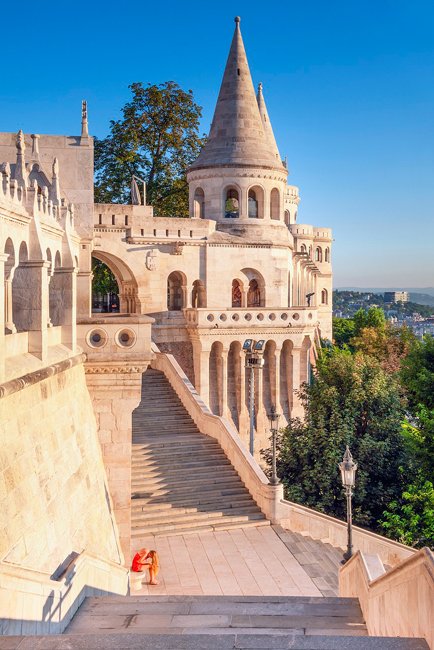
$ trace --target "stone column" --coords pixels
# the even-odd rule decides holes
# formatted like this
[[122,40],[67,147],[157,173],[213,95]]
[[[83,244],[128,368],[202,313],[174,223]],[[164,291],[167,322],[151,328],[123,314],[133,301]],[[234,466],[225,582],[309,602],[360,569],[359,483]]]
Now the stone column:
[[4,274],[5,276],[4,267],[9,255],[4,254],[0,254],[0,382],[5,380],[5,314],[6,310],[1,307],[5,307],[5,285]]
[[254,454],[257,461],[261,460],[259,454],[260,449],[266,446],[267,436],[267,430],[266,432],[267,422],[266,411],[263,398],[263,370],[255,369],[255,408],[256,420]]
[[107,475],[109,492],[116,523],[119,531],[120,543],[126,566],[129,566],[131,558],[131,473],[132,451],[132,413],[141,401],[142,374],[148,365],[139,365],[126,362],[121,364],[108,361],[99,363],[91,362],[85,364],[86,382],[92,401],[97,424],[99,439]]
[[300,398],[298,394],[301,384],[301,359],[302,347],[294,347],[292,350],[292,367],[293,371],[292,384],[293,393],[292,398],[292,402],[291,417],[302,417],[304,413],[303,407],[301,403]]
[[30,260],[21,263],[17,269],[14,285],[15,296],[14,301],[20,322],[19,331],[28,331],[29,352],[44,361],[47,357],[48,341],[47,326],[49,314],[48,276],[49,262],[42,260]]
[[8,278],[9,279],[5,279],[4,286],[4,295],[5,317],[5,323],[4,327],[7,334],[12,334],[18,332],[13,321],[13,302],[12,289],[13,269]]
[[229,351],[227,347],[223,347],[221,355],[221,368],[222,390],[222,416],[229,420],[231,419],[231,416],[228,405],[228,392],[229,388],[228,373],[228,355]]
[[75,268],[71,267],[62,267],[55,270],[55,277],[58,273],[60,290],[59,301],[60,305],[59,312],[59,321],[62,328],[62,343],[72,351],[76,351],[76,333],[77,311],[76,303],[77,287],[77,272]]
[[203,349],[203,343],[198,339],[192,339],[193,353],[194,372],[195,380],[195,388],[209,408],[209,362],[210,350],[206,349]]
[[282,414],[283,412],[281,405],[281,394],[280,375],[281,371],[280,367],[281,353],[281,347],[276,344],[275,353],[275,407],[277,413]]
[[77,274],[77,278],[76,282],[77,286],[77,317],[83,318],[87,318],[91,316],[91,297],[92,275],[91,271],[79,271]]

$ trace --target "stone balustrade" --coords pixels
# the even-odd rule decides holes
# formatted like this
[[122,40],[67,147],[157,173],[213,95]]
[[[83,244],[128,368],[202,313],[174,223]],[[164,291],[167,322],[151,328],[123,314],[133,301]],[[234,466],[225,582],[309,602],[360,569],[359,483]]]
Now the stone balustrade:
[[236,329],[243,326],[263,328],[298,328],[316,325],[318,319],[316,307],[299,307],[284,309],[254,308],[211,309],[203,308],[191,308],[184,310],[188,327],[214,329]]

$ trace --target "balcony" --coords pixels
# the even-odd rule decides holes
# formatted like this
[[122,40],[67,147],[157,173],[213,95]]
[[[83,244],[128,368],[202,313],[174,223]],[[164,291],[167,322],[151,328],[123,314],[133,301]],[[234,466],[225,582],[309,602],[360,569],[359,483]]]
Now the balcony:
[[197,308],[187,308],[184,312],[188,328],[203,329],[236,329],[250,327],[268,329],[272,328],[307,327],[316,325],[318,318],[316,307],[294,307],[285,309],[257,308],[235,308],[223,310],[219,309]]

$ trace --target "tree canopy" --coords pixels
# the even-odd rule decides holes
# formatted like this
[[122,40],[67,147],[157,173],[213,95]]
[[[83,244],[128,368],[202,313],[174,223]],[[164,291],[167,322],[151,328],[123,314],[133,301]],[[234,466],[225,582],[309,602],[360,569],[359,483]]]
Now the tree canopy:
[[130,192],[132,175],[136,175],[147,182],[147,203],[154,206],[154,214],[162,216],[188,216],[188,187],[186,179],[186,169],[197,157],[204,141],[199,135],[199,122],[201,115],[201,107],[195,103],[191,90],[185,91],[171,80],[159,85],[136,83],[131,84],[132,99],[123,106],[121,119],[111,121],[109,136],[95,141],[95,201],[102,203],[131,203]]

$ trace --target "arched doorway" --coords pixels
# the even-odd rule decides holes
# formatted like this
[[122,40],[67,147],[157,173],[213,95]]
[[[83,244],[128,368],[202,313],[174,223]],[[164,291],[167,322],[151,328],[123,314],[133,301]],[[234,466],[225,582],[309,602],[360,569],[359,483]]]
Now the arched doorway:
[[92,257],[92,272],[93,276],[92,283],[92,313],[117,313],[120,311],[119,286],[114,274],[108,265],[96,257]]
[[232,282],[232,308],[241,308],[242,306],[242,285],[240,281],[236,279],[235,278]]
[[195,191],[194,195],[193,208],[193,212],[194,218],[205,218],[205,197],[203,189],[199,187]]
[[186,305],[186,289],[187,291],[185,275],[178,271],[174,271],[168,276],[167,283],[167,307],[168,311],[181,311]]
[[197,280],[193,282],[192,295],[192,308],[202,308],[206,307],[206,290],[204,282],[201,280]]
[[259,285],[257,279],[253,279],[249,281],[249,286],[247,294],[247,307],[261,307],[261,294]]

